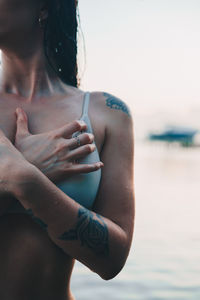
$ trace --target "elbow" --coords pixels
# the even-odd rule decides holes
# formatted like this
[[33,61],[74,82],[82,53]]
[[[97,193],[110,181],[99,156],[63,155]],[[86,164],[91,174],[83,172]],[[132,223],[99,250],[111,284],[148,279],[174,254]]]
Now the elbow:
[[108,267],[100,274],[99,274],[102,279],[106,281],[112,280],[113,279],[120,273],[124,266],[124,265],[125,264],[121,265],[116,266],[116,265]]
[[129,254],[132,239],[124,231],[121,231],[121,234],[120,239],[117,240],[117,243],[114,243],[110,244],[109,254],[105,257],[103,259],[100,259],[98,263],[93,270],[97,269],[96,270],[95,272],[104,280],[106,281],[114,279],[121,271],[125,265],[126,262]]
[[[103,269],[101,273],[102,274],[99,274],[102,279],[107,281],[112,279],[116,277],[121,271],[125,265],[126,262],[129,254],[130,248],[130,239],[127,239],[127,238],[116,248],[115,246],[114,248],[111,255],[111,252],[109,257],[108,257]],[[118,249],[118,251],[115,250]]]
[[104,265],[104,266],[99,273],[99,275],[103,280],[107,281],[115,278],[121,271],[125,265],[127,258],[127,253],[124,253],[124,255],[118,256],[116,256],[112,258],[110,257]]

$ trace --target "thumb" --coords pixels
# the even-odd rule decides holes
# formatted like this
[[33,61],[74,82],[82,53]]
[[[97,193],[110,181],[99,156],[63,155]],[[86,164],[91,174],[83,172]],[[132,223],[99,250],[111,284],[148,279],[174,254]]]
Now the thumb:
[[23,137],[23,138],[32,134],[29,133],[28,126],[28,119],[26,114],[24,110],[23,109],[18,107],[16,110],[17,123],[16,136],[16,137],[20,138],[18,137]]

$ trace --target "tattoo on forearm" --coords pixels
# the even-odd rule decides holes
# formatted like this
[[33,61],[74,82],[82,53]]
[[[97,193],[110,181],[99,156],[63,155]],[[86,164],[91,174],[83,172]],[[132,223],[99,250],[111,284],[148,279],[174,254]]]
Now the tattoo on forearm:
[[58,238],[61,240],[80,240],[82,246],[86,246],[85,245],[97,254],[107,256],[109,255],[108,234],[108,229],[106,224],[101,216],[97,214],[95,214],[84,208],[80,208],[78,212],[78,220],[75,228],[65,232]]
[[37,218],[33,213],[32,209],[27,209],[26,211],[28,215],[30,215],[34,221],[38,224],[45,230],[47,230],[48,225],[44,223],[41,219]]
[[106,101],[106,105],[112,109],[115,109],[120,110],[127,114],[127,115],[131,116],[131,113],[127,105],[121,100],[108,93],[104,93],[106,92],[103,93],[106,98],[107,98]]

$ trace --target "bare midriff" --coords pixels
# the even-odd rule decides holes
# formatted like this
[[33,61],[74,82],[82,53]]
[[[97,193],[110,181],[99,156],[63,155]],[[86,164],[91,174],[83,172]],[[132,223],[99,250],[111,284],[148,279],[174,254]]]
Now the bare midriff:
[[74,259],[66,254],[51,241],[46,232],[27,215],[23,214],[6,214],[0,218],[0,264],[1,268],[0,277],[0,299],[7,300],[23,300],[27,299],[32,300],[73,300],[74,298],[71,293],[70,288],[70,279],[74,263]]

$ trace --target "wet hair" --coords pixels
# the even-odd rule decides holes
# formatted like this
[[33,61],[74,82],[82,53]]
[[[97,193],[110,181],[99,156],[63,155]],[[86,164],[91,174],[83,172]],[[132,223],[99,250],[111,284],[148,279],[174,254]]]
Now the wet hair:
[[77,48],[78,48],[77,44],[78,26],[80,19],[77,9],[78,0],[47,0],[48,17],[44,25],[44,49],[45,55],[49,64],[63,82],[69,85],[76,87],[80,86],[80,80],[78,77]]

